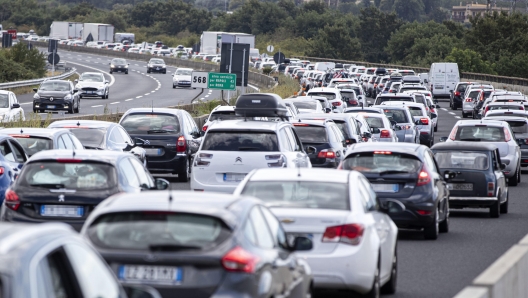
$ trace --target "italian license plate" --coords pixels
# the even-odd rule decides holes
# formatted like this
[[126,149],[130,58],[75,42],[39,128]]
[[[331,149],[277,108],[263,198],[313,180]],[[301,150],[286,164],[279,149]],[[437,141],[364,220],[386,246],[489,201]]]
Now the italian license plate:
[[442,85],[439,85],[435,86],[435,89],[444,89],[444,86]]
[[93,91],[87,91],[87,94],[93,94],[95,92]]
[[238,174],[228,173],[224,173],[224,175],[223,180],[227,182],[239,182],[243,180],[245,178],[246,174]]
[[47,108],[50,109],[54,109],[55,107],[55,105],[48,105]]
[[455,190],[468,191],[472,191],[473,189],[473,184],[471,183],[448,183],[447,186],[449,190]]
[[118,279],[126,281],[147,282],[170,283],[172,284],[182,282],[182,269],[177,267],[161,266],[153,266],[131,265],[123,265],[119,267],[118,275]]
[[80,206],[58,205],[42,205],[40,209],[40,213],[42,216],[67,217],[82,217],[84,214],[84,208]]
[[372,187],[375,192],[398,192],[399,190],[399,184],[371,184]]
[[161,156],[163,153],[161,148],[147,148],[145,149],[146,155],[155,156]]
[[156,67],[156,70],[160,70],[159,66],[157,69]]

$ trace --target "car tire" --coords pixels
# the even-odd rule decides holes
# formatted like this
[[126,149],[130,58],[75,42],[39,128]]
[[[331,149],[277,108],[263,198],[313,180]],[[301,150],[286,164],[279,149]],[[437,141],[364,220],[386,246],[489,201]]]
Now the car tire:
[[438,122],[434,128],[434,132],[437,132],[438,128]]
[[128,71],[126,71],[125,74],[128,74]]
[[463,112],[462,113],[462,118],[467,118],[467,114]]
[[150,69],[147,69],[147,73],[151,73]]
[[178,181],[181,182],[188,182],[190,177],[190,165],[189,158],[186,159],[186,164],[185,169],[182,170],[184,171],[178,172]]
[[33,113],[37,113],[37,109],[35,108],[33,108]]
[[371,290],[367,293],[361,296],[361,297],[368,298],[379,298],[380,296],[381,291],[380,280],[380,260],[381,256],[379,256],[378,259],[378,264],[375,273],[374,279]]
[[520,169],[521,168],[517,167],[514,177],[510,178],[508,181],[508,185],[511,186],[517,186],[520,181]]
[[506,214],[508,213],[509,197],[509,191],[507,191],[506,201],[504,203],[500,204],[500,213],[502,214]]
[[39,113],[45,113],[45,110],[43,109],[39,109]]
[[[490,217],[493,218],[499,218],[500,214],[500,204],[499,200],[496,201],[492,204],[489,209]],[[498,196],[499,198],[500,196],[500,192]]]
[[452,111],[453,110],[457,110],[457,108],[456,103],[453,102],[451,106]]
[[430,225],[424,228],[424,238],[428,240],[435,240],[438,238],[439,230],[439,224],[438,211],[438,207],[435,211],[435,216],[433,224]]
[[387,282],[386,284],[381,287],[381,294],[393,294],[396,292],[397,280],[397,245],[395,248],[391,269],[391,273],[390,278]]
[[440,222],[439,227],[439,232],[442,233],[448,233],[449,231],[449,202],[447,198],[446,201],[447,199],[445,210],[446,208],[445,212],[446,216],[444,220]]
[[176,85],[173,84],[173,89],[176,89]]
[[162,72],[164,73],[162,74],[166,74],[166,70]]
[[112,74],[113,73],[110,69],[109,73]]

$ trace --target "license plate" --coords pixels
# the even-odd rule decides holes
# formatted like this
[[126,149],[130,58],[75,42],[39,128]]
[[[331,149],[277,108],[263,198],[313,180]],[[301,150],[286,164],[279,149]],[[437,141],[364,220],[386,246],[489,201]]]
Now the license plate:
[[156,70],[160,70],[159,66],[157,69],[156,67]]
[[47,108],[49,109],[53,109],[57,106],[53,105],[48,105]]
[[444,89],[444,86],[435,86],[435,89]]
[[399,190],[399,184],[371,184],[372,187],[375,192],[398,192]]
[[447,186],[449,190],[455,190],[468,191],[472,191],[473,189],[473,184],[471,183],[448,183]]
[[43,216],[67,217],[82,217],[84,214],[84,208],[80,206],[58,205],[42,205],[40,210],[40,214]]
[[93,94],[95,92],[93,91],[87,91],[87,94]]
[[182,281],[182,269],[177,267],[161,266],[152,266],[130,265],[124,265],[119,267],[118,278],[125,281],[147,282],[170,283],[178,283]]
[[163,155],[163,152],[161,148],[147,148],[146,150],[145,148],[146,155],[155,156],[159,156]]
[[243,180],[245,178],[246,174],[240,174],[224,173],[224,175],[223,180],[227,182],[239,182]]

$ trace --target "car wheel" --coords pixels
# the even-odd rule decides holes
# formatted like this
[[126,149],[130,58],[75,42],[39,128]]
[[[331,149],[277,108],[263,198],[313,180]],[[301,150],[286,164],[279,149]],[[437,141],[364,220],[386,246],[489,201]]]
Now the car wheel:
[[33,113],[37,113],[37,109],[35,108],[33,108]]
[[45,110],[44,109],[40,109],[39,112],[41,113],[45,113]]
[[519,166],[516,170],[514,177],[513,177],[508,180],[508,185],[511,186],[517,186],[519,182],[520,178],[519,179],[520,173],[520,171]]
[[[499,200],[495,201],[493,204],[492,206],[491,204],[489,211],[491,219],[492,218],[499,218],[500,214],[500,204]],[[498,196],[499,198],[500,196],[500,192]]]
[[390,279],[389,280],[386,284],[381,287],[381,293],[384,294],[393,294],[396,292],[397,278],[397,247],[396,245],[392,262]]
[[378,260],[378,265],[375,271],[374,281],[373,282],[371,290],[366,294],[362,295],[362,297],[369,298],[379,298],[380,296],[381,289],[380,288],[380,268],[379,259],[381,258],[379,255]]
[[437,123],[434,128],[434,132],[437,132],[438,127],[438,123]]
[[128,74],[128,71],[126,71],[125,74]]
[[430,240],[435,240],[438,238],[439,230],[439,224],[438,211],[438,207],[435,211],[434,218],[434,222],[430,225],[424,228],[424,235],[425,239]]
[[462,113],[462,118],[467,118],[467,114],[463,112]]
[[82,98],[82,95],[79,95],[79,98]]
[[184,171],[178,172],[178,178],[179,182],[188,182],[190,177],[190,163],[188,157],[186,160],[186,164],[185,169],[182,170]]
[[176,85],[173,84],[173,89],[176,89]]
[[445,233],[449,232],[449,202],[447,198],[446,205],[444,213],[446,214],[445,217],[445,218],[439,225],[439,232],[441,233]]
[[503,214],[507,214],[508,212],[509,196],[509,191],[507,191],[506,200],[504,203],[500,204],[500,213]]
[[150,69],[147,69],[147,73],[150,73],[151,72]]
[[166,70],[162,72],[164,73],[162,74],[166,74]]
[[109,73],[112,74],[113,73],[110,69]]

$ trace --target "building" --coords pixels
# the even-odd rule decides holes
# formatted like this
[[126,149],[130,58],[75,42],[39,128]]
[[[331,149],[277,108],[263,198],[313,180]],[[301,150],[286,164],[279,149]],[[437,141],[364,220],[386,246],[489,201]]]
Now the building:
[[[468,3],[467,2],[465,6],[461,1],[459,6],[453,6],[452,9],[451,20],[458,22],[465,23],[469,22],[470,17],[483,16],[488,10],[488,4]],[[497,7],[496,4],[490,4],[489,12],[496,11],[500,12],[501,11],[510,12],[510,7]]]

